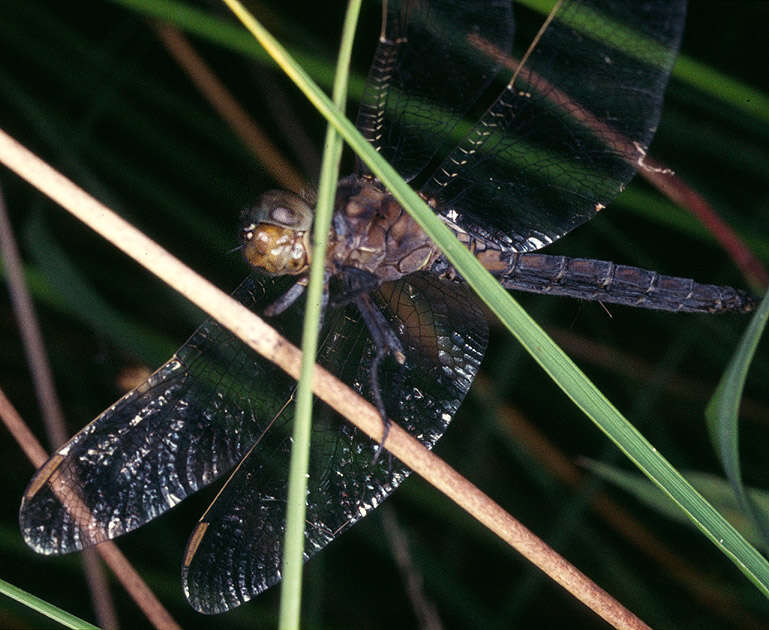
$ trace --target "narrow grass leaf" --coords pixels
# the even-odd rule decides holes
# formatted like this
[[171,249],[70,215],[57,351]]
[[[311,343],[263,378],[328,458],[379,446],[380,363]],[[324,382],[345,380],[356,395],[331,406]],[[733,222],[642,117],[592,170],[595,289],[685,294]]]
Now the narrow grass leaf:
[[[329,123],[321,169],[317,203],[313,231],[313,250],[303,329],[301,378],[298,387],[289,477],[287,514],[279,627],[284,630],[300,627],[301,593],[307,483],[310,449],[312,402],[312,375],[318,343],[319,329],[322,313],[322,297],[325,281],[325,261],[327,238],[333,213],[343,142],[333,126]],[[333,94],[334,104],[344,111],[347,95],[347,87],[353,40],[361,5],[361,0],[350,0],[344,24]]]
[[0,578],[0,592],[10,598],[15,600],[38,612],[52,620],[66,627],[81,630],[98,630],[98,627],[87,622],[9,583]]
[[[728,480],[708,473],[697,471],[686,471],[686,478],[703,496],[719,510],[751,544],[765,550],[769,550],[754,521],[747,516],[737,500]],[[665,494],[641,475],[593,460],[583,459],[581,463],[594,474],[630,494],[653,511],[675,522],[690,524],[689,519],[669,501]],[[769,491],[753,488],[746,488],[746,492],[757,509],[764,515],[769,515]]]
[[769,313],[769,293],[768,291],[753,317],[726,369],[705,411],[707,425],[713,444],[739,504],[747,515],[755,524],[763,539],[764,547],[769,547],[769,519],[764,511],[758,509],[745,489],[742,478],[739,454],[739,409],[746,378],[758,344],[764,331]]

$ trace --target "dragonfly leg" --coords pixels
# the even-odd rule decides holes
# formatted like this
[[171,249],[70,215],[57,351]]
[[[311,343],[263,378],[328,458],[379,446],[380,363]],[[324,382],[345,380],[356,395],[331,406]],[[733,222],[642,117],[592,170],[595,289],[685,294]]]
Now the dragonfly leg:
[[372,337],[376,348],[376,352],[371,364],[370,373],[372,398],[383,423],[383,434],[374,458],[374,463],[378,460],[388,435],[391,423],[385,407],[379,382],[379,368],[382,360],[389,354],[400,365],[404,365],[406,357],[399,339],[382,314],[372,303],[369,294],[362,293],[354,298],[354,302],[358,309]]
[[344,268],[343,279],[343,290],[331,300],[331,304],[332,308],[340,308],[351,303],[355,303],[357,298],[362,294],[367,294],[376,289],[381,283],[380,279],[368,272],[357,269],[352,267]]
[[[281,314],[296,302],[297,299],[301,296],[309,282],[309,276],[303,276],[283,294],[265,308],[263,312],[265,316],[270,317],[276,316]],[[329,302],[329,288],[328,284],[330,275],[327,271],[324,276],[324,282],[321,296],[319,329],[322,329],[326,310]]]
[[263,312],[265,316],[270,317],[279,315],[289,308],[303,293],[308,283],[309,279],[306,275],[295,283],[283,294],[265,308]]

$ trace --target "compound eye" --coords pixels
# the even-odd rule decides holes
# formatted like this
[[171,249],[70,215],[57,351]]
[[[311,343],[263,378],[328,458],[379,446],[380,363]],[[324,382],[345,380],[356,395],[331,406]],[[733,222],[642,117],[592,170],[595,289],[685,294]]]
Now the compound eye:
[[312,228],[313,212],[309,205],[298,195],[285,191],[275,190],[264,192],[256,204],[244,210],[241,216],[242,234],[245,239],[250,225],[253,230],[261,224],[271,224],[297,232],[307,231]]
[[301,223],[303,218],[302,214],[291,208],[286,206],[276,206],[270,212],[270,218],[274,223],[288,227],[294,227]]
[[285,191],[268,191],[262,195],[259,205],[263,214],[256,222],[262,221],[297,231],[308,231],[312,225],[313,213],[308,204],[298,195]]

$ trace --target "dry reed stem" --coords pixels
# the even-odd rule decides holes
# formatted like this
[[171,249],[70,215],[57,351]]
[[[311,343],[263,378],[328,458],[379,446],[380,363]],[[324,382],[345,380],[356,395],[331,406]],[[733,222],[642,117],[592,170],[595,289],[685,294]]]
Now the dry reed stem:
[[[94,548],[112,570],[153,626],[161,630],[182,630],[155,596],[137,572],[113,542],[104,542]],[[35,467],[39,469],[46,461],[49,456],[0,388],[0,418]],[[83,505],[77,509],[87,510]]]
[[269,173],[282,187],[298,193],[304,190],[306,182],[237,101],[194,49],[184,35],[176,28],[157,21],[154,25],[154,30],[169,52],[210,104],[229,125],[237,136],[264,166]]
[[[0,189],[0,251],[5,269],[14,312],[32,377],[37,400],[40,406],[50,446],[55,447],[67,441],[66,427],[35,308],[25,281],[21,259],[12,227],[7,211],[4,196]],[[83,567],[92,605],[99,625],[107,630],[118,628],[117,615],[103,568],[92,550],[88,550],[83,556]]]

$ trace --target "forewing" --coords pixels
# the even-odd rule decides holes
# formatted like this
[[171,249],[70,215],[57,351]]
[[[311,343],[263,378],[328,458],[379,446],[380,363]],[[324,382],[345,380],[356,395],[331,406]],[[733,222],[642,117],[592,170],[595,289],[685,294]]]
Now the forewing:
[[357,120],[357,125],[362,134],[406,180],[410,180],[422,170],[441,147],[447,152],[456,142],[444,146],[458,123],[492,81],[500,67],[499,61],[489,56],[478,56],[471,44],[471,37],[480,37],[507,51],[512,41],[513,25],[510,0],[480,0],[472,2],[461,0],[389,0],[386,4],[382,34],[362,98]]
[[[643,158],[655,131],[662,106],[663,94],[679,45],[685,14],[685,1],[649,2],[618,0],[566,0],[513,85],[509,85],[462,143],[450,154],[420,191],[436,201],[441,211],[470,231],[484,232],[496,240],[505,241],[520,252],[541,248],[594,216],[620,192],[638,168],[643,168]],[[510,77],[519,62],[481,38],[475,39],[479,54],[505,57]]]
[[[394,419],[430,449],[443,434],[471,384],[486,348],[487,330],[482,310],[466,288],[416,273],[406,279],[383,286],[375,297],[403,344],[407,356],[406,369],[401,370],[394,361],[383,363],[380,381],[387,408]],[[245,458],[202,519],[190,539],[183,568],[184,590],[192,606],[205,613],[223,612],[248,600],[279,581],[284,530],[291,408],[264,435],[255,450]],[[306,522],[305,559],[310,557],[374,508],[411,472],[400,461],[383,456],[373,463],[377,444],[319,402],[314,414]],[[374,348],[365,328],[350,311],[331,317],[319,361],[370,399],[369,368]]]
[[[23,497],[20,513],[21,530],[27,543],[40,553],[55,554],[77,550],[129,532],[161,514],[229,470],[242,458],[292,391],[295,383],[280,370],[261,358],[211,318],[201,325],[176,354],[144,383],[123,397],[61,447],[33,477]],[[251,309],[263,306],[287,287],[287,283],[264,283],[254,274],[240,285],[232,296]],[[284,332],[296,325],[297,316],[282,318]]]

